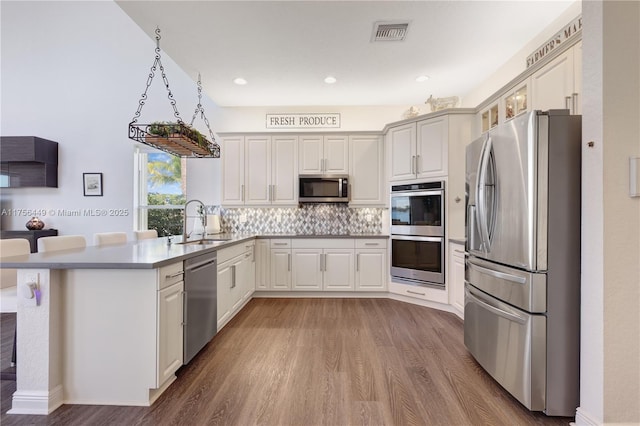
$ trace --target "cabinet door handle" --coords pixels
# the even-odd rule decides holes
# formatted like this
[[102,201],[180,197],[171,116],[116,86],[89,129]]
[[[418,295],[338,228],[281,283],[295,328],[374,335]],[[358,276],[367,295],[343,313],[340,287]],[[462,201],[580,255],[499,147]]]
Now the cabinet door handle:
[[231,286],[230,288],[232,289],[236,287],[236,265],[233,265],[231,266],[232,270],[232,281]]
[[272,193],[272,201],[275,201],[276,199],[276,185],[272,185],[273,188]]
[[272,194],[272,185],[268,185],[268,201],[271,201],[272,199],[271,192]]
[[565,99],[565,108],[570,110],[571,113],[571,96],[566,96]]
[[416,160],[415,173],[418,174],[419,174],[419,163],[420,155],[416,155]]
[[578,100],[578,93],[573,93],[572,96],[572,112],[573,114],[577,114]]
[[241,201],[245,202],[245,185],[243,185],[245,184],[241,185]]
[[356,256],[356,271],[359,272],[359,262],[360,254],[359,252]]
[[187,293],[186,291],[182,291],[183,314],[183,317],[182,326],[186,326],[187,324],[186,317],[187,319]]
[[412,156],[411,161],[411,174],[415,174],[414,168],[415,162],[415,156]]
[[288,257],[288,270],[290,273],[291,269],[291,255],[289,252]]

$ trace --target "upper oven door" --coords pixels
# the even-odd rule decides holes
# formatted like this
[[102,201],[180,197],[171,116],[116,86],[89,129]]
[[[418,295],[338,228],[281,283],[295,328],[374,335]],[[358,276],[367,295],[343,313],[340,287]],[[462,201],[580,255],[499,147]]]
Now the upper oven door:
[[444,191],[440,190],[434,190],[432,191],[410,192],[400,192],[392,193],[391,200],[391,234],[407,235],[444,236],[444,201],[443,199]]

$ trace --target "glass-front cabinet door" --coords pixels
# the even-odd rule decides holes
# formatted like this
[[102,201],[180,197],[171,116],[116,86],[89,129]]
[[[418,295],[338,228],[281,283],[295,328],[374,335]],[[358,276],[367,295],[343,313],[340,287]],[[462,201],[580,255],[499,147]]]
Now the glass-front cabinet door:
[[522,113],[527,111],[528,107],[528,96],[527,85],[526,84],[519,86],[513,91],[509,93],[504,97],[505,115],[505,121],[510,119]]
[[492,105],[481,113],[481,127],[483,133],[498,125],[499,120],[498,118],[499,108],[497,103]]

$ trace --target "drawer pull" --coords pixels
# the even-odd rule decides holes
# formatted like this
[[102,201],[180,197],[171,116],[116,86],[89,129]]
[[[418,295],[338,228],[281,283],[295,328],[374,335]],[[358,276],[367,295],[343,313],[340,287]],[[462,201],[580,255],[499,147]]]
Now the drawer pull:
[[287,243],[273,243],[273,245],[280,246],[285,246],[289,244]]
[[426,294],[424,293],[415,292],[410,290],[407,290],[407,293],[423,296],[426,296]]
[[377,246],[380,244],[378,243],[365,243],[366,246]]
[[181,276],[185,273],[182,271],[179,272],[174,274],[169,275],[165,275],[165,279],[169,279],[179,277],[177,276]]

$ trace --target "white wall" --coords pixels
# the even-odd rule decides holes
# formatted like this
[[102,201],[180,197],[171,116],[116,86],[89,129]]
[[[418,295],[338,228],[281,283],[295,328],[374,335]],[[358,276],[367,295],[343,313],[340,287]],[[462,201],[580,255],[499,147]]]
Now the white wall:
[[640,157],[640,1],[604,1],[602,11],[603,44],[602,77],[602,116],[584,116],[587,121],[602,120],[603,203],[604,279],[602,283],[604,291],[604,423],[629,423],[640,424],[640,198],[629,197],[629,157]]
[[[581,14],[582,10],[582,2],[578,0],[548,26],[540,29],[540,33],[530,41],[516,54],[504,64],[492,75],[474,90],[464,96],[461,101],[461,107],[475,108],[494,94],[518,75],[526,70],[526,58],[549,39],[575,18]],[[540,2],[540,7],[544,7],[544,2]]]
[[[61,234],[83,234],[92,241],[94,232],[120,231],[132,232],[133,226],[133,150],[135,143],[128,139],[127,127],[136,109],[154,59],[155,40],[149,39],[114,2],[3,2],[1,7],[2,62],[1,67],[1,106],[0,135],[34,135],[59,142],[58,188],[25,188],[3,189],[1,196],[3,209],[35,209],[56,212],[41,217],[48,227],[57,228]],[[162,61],[181,116],[186,123],[190,123],[197,101],[195,77],[186,75],[167,55],[163,54]],[[158,69],[139,123],[146,123],[157,120],[170,121],[174,116]],[[83,197],[82,172],[102,172],[104,180],[104,197]],[[62,209],[80,211],[87,209],[129,209],[128,216],[80,217],[64,217],[57,214]],[[23,229],[30,216],[23,214],[14,217],[6,214],[2,217],[2,229]],[[205,96],[202,104],[212,125],[220,115],[216,105]],[[193,171],[198,176],[198,168],[215,169],[215,160],[199,160]],[[206,126],[197,118],[195,127],[206,133]]]
[[[582,286],[581,401],[576,418],[576,424],[640,424],[640,198],[629,197],[629,157],[640,156],[640,22],[640,2],[608,1],[604,2],[584,2],[583,63],[583,141],[583,209]],[[593,148],[588,148],[587,142],[594,142]]]

